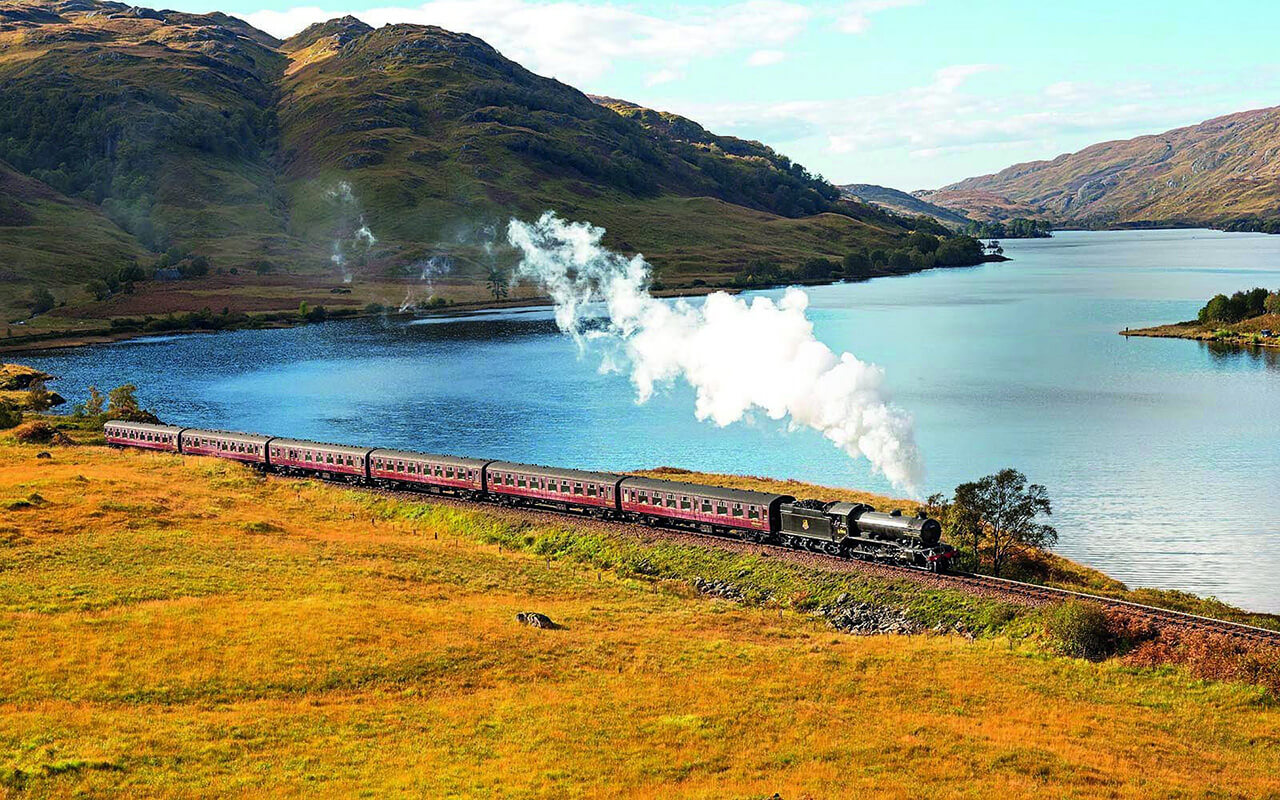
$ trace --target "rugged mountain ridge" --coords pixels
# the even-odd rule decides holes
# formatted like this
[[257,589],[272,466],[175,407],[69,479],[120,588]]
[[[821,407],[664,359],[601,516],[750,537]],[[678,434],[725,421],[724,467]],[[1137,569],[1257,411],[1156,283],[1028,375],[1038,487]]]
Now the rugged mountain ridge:
[[[0,159],[124,235],[131,253],[205,256],[215,267],[320,273],[331,270],[343,237],[368,231],[362,264],[370,276],[395,277],[425,256],[447,249],[456,253],[459,273],[483,274],[482,245],[510,215],[534,215],[548,208],[607,227],[611,246],[644,253],[664,272],[735,270],[755,257],[795,262],[816,256],[839,258],[855,246],[884,245],[908,233],[903,221],[840,197],[838,189],[760,143],[714,135],[690,120],[620,103],[601,105],[572,87],[531,73],[474,36],[418,25],[369,26],[351,16],[319,23],[282,42],[231,16],[150,10],[97,0],[0,1]],[[5,226],[0,224],[0,258],[13,263],[0,305],[9,307],[30,286],[46,286],[74,300],[75,282],[100,273],[102,260],[72,259],[72,270],[54,275],[32,259],[4,250]]]
[[1158,134],[1102,143],[1054,159],[1016,164],[997,173],[970,178],[930,192],[916,193],[919,198],[983,219],[1005,219],[1015,216],[1041,216],[1060,224],[1094,227],[1125,227],[1197,225],[1224,226],[1280,218],[1280,106],[1231,114]]

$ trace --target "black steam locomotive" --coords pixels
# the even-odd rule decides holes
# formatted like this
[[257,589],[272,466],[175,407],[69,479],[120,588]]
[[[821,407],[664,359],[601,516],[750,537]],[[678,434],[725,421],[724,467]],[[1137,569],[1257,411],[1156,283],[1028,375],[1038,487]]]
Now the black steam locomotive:
[[775,544],[833,555],[900,564],[935,571],[946,571],[955,552],[941,541],[940,523],[923,515],[905,516],[898,511],[882,513],[865,504],[796,499],[791,496],[624,475],[388,449],[333,444],[244,433],[139,423],[109,422],[104,430],[108,444],[241,461],[266,471],[398,489],[405,489],[515,506],[535,507]]

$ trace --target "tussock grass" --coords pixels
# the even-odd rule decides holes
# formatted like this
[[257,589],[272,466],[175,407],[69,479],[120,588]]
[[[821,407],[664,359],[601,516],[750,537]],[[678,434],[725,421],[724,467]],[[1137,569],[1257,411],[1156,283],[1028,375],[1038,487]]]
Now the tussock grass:
[[[1280,711],[1257,687],[1194,680],[1182,672],[1055,657],[1012,636],[1030,622],[1018,609],[886,582],[814,574],[770,560],[611,536],[566,521],[530,524],[517,515],[399,501],[310,482],[264,479],[239,466],[203,459],[86,447],[58,449],[48,461],[8,437],[0,439],[0,497],[24,497],[37,490],[48,502],[0,518],[0,797],[251,796],[384,795],[516,797],[898,797],[1012,796],[1097,797],[1202,796],[1209,775],[1220,796],[1266,797],[1280,764]],[[924,615],[954,613],[1002,634],[970,641],[960,636],[853,637],[831,632],[803,610],[835,591],[859,592]],[[698,596],[685,577],[694,574],[735,582],[749,599],[738,603]],[[518,611],[544,612],[563,628],[536,631],[513,620]]]

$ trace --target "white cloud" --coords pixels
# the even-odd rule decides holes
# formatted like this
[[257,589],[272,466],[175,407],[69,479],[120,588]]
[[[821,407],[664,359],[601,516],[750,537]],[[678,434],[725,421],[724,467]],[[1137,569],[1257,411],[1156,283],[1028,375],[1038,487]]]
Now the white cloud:
[[645,82],[646,86],[653,86],[671,82],[680,78],[682,74],[677,70],[668,68],[666,69],[661,69],[647,76]]
[[387,6],[352,12],[325,10],[310,6],[249,14],[248,22],[278,37],[288,37],[310,24],[351,13],[374,27],[390,23],[427,24],[478,36],[529,69],[576,84],[591,84],[609,72],[616,62],[630,58],[659,66],[650,79],[651,83],[675,78],[692,61],[746,49],[767,50],[786,43],[801,33],[814,13],[802,3],[783,0],[747,0],[719,8],[661,16],[620,5],[594,5],[578,0],[432,0],[421,5]]
[[786,55],[783,51],[777,50],[757,50],[749,56],[746,63],[750,66],[760,67],[773,65],[779,63],[785,59]]
[[[869,169],[875,153],[907,153],[915,159],[935,158],[969,152],[1004,149],[1017,144],[1054,156],[1063,140],[1080,136],[1101,137],[1124,131],[1158,131],[1222,113],[1208,104],[1211,92],[1188,94],[1183,86],[1174,84],[1163,89],[1138,81],[1103,86],[1059,81],[1029,92],[1013,93],[992,90],[980,77],[998,70],[994,65],[968,64],[939,68],[928,83],[890,93],[776,103],[728,103],[698,106],[669,104],[672,110],[698,120],[712,130],[763,140],[786,152],[788,143],[807,142],[803,149],[826,154],[854,179]],[[824,165],[804,162],[813,169]]]
[[872,15],[882,11],[921,4],[924,0],[855,0],[846,5],[838,17],[837,22],[838,28],[846,33],[857,34],[863,34],[869,29]]

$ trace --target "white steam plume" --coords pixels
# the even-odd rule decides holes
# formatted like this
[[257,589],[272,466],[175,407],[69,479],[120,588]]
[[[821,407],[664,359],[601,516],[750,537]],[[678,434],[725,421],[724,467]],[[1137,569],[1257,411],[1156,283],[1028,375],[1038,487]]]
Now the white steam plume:
[[411,286],[407,289],[405,297],[399,308],[399,314],[419,305],[423,302],[429,302],[434,296],[434,281],[452,271],[452,259],[446,255],[434,255],[414,263],[407,268],[408,272],[418,271],[420,286]]
[[[910,417],[888,401],[883,370],[848,353],[836,354],[816,338],[806,312],[809,297],[798,289],[788,289],[779,303],[761,296],[749,301],[721,292],[712,293],[700,307],[681,300],[670,303],[655,299],[648,291],[650,268],[640,255],[629,259],[601,247],[602,229],[586,223],[565,221],[548,211],[534,224],[512,219],[508,227],[508,241],[523,254],[514,277],[535,282],[552,296],[557,325],[582,345],[587,338],[606,338],[617,344],[641,403],[651,397],[657,386],[682,378],[696,389],[696,417],[724,427],[758,410],[795,428],[807,427],[818,431],[853,458],[864,457],[895,486],[917,494],[924,476]],[[585,305],[602,301],[608,311],[604,329],[587,329],[582,318]]]
[[344,180],[339,182],[325,192],[326,198],[336,206],[338,217],[337,227],[332,245],[331,261],[341,273],[344,283],[351,283],[353,278],[351,263],[354,259],[361,266],[378,240],[365,222],[363,212],[349,182]]

